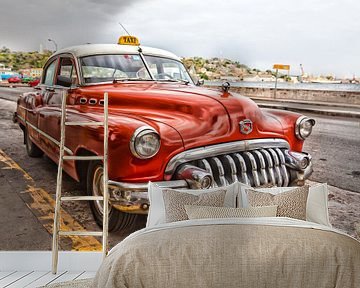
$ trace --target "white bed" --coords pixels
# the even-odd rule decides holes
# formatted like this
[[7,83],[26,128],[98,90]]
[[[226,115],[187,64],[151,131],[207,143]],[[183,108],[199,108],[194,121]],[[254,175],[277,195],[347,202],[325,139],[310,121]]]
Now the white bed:
[[[304,220],[280,217],[225,218],[213,219],[196,219],[165,223],[169,217],[167,209],[176,209],[178,204],[169,206],[163,193],[170,193],[150,185],[150,200],[152,205],[148,220],[147,227],[132,234],[112,249],[98,271],[94,281],[94,287],[242,287],[337,287],[342,288],[349,287],[356,288],[360,287],[360,242],[343,233],[332,228],[328,220],[327,209],[327,194],[326,185],[321,185],[308,189],[305,200]],[[226,194],[223,203],[225,207],[220,208],[208,207],[211,211],[215,209],[243,213],[251,200],[249,192],[242,184],[236,183],[225,188]],[[200,197],[196,205],[202,205],[201,193],[219,193],[219,191],[187,191],[185,197],[193,198]],[[284,197],[289,189],[275,188],[258,191]]]

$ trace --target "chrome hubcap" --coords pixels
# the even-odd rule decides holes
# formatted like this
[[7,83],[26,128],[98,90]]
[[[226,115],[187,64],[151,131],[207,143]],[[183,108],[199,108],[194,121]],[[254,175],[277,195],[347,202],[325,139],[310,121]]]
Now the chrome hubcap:
[[[93,196],[103,196],[103,167],[97,167],[95,171],[94,171],[92,187],[94,188],[92,190]],[[95,208],[102,216],[103,212],[103,201],[99,200],[95,200]],[[111,209],[111,205],[110,204],[108,209],[110,214]]]

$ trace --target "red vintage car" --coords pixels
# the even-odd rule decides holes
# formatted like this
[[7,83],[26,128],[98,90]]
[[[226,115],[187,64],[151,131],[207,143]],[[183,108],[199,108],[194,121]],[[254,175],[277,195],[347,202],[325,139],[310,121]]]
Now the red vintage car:
[[[137,214],[146,214],[148,208],[147,185],[150,180],[164,187],[183,188],[206,188],[226,185],[238,180],[253,186],[259,186],[269,183],[280,186],[301,185],[312,172],[311,156],[302,150],[304,140],[311,134],[314,120],[296,113],[260,108],[249,98],[231,92],[226,85],[215,89],[200,87],[195,84],[179,58],[173,54],[163,50],[140,46],[109,44],[100,45],[89,44],[60,50],[51,56],[44,67],[44,72],[40,83],[33,92],[25,93],[19,98],[15,118],[23,131],[27,152],[30,157],[40,157],[44,153],[54,161],[58,162],[62,92],[67,89],[68,97],[67,121],[101,121],[103,116],[103,93],[109,92],[109,177],[111,181],[109,230],[121,229],[133,222]],[[66,126],[65,152],[69,155],[103,155],[103,127]],[[75,180],[83,182],[89,195],[98,195],[102,193],[101,182],[103,170],[101,161],[74,161],[65,161],[64,170]],[[91,209],[98,224],[102,225],[102,203],[91,200]]]
[[17,76],[13,76],[9,78],[8,79],[8,83],[21,83],[21,78]]
[[28,84],[30,87],[34,87],[38,85],[40,82],[40,78],[36,78],[28,82]]

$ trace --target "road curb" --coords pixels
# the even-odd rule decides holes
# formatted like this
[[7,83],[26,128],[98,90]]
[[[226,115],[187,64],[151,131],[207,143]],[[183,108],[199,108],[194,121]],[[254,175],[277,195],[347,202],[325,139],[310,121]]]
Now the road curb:
[[314,106],[332,107],[351,108],[355,108],[360,110],[360,105],[334,102],[330,102],[312,101],[295,100],[289,99],[277,99],[279,98],[273,99],[261,97],[257,97],[249,96],[252,100],[256,101],[272,103],[280,103],[284,104],[286,103],[295,104],[308,105],[310,104]]

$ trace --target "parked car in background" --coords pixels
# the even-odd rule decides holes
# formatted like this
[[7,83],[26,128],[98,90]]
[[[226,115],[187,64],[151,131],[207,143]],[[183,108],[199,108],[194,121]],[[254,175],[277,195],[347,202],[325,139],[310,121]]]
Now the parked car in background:
[[[60,50],[51,56],[45,65],[43,75],[37,91],[26,93],[20,96],[14,117],[23,131],[28,156],[39,157],[44,153],[56,163],[59,158],[60,127],[62,91],[68,91],[67,122],[103,121],[104,91],[109,94],[109,129],[108,174],[111,181],[110,187],[109,230],[117,230],[130,225],[138,214],[147,214],[149,206],[147,191],[149,181],[168,188],[190,188],[194,189],[224,186],[239,181],[255,187],[264,185],[287,186],[302,185],[312,172],[311,155],[302,151],[304,140],[310,136],[315,121],[298,113],[260,108],[251,99],[229,91],[229,85],[213,89],[196,86],[179,57],[167,51],[148,47],[110,44],[89,44]],[[103,127],[89,126],[66,126],[65,154],[77,156],[101,156],[103,152]],[[102,195],[103,166],[101,161],[89,161],[69,160],[64,165],[64,170],[73,178],[84,183],[87,194],[95,196]],[[102,226],[103,205],[101,201],[91,201],[90,206],[97,223]]]
[[8,79],[8,83],[21,83],[22,80],[21,79],[19,76],[13,76],[9,78]]
[[24,84],[28,83],[33,80],[35,79],[33,77],[24,75],[21,79],[21,83],[25,83]]
[[28,84],[30,87],[34,87],[38,85],[40,82],[40,78],[34,78],[34,79],[28,82]]

